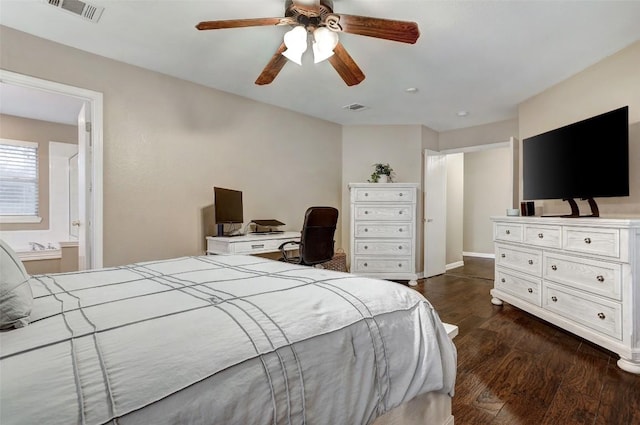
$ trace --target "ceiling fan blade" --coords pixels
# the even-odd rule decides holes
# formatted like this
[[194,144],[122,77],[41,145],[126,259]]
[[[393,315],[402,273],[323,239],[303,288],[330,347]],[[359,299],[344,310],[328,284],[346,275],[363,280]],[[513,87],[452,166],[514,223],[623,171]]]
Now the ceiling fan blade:
[[[352,15],[338,14],[327,17],[327,26],[334,31],[341,31],[347,33],[372,37],[411,44],[415,44],[420,34],[418,26],[415,22],[392,20]],[[335,16],[339,22],[331,21]]]
[[210,21],[199,22],[196,26],[197,30],[204,30],[223,29],[232,28],[249,27],[260,26],[281,25],[290,24],[292,19],[279,17],[277,18],[263,18],[241,19]]
[[287,49],[283,42],[279,48],[265,67],[260,75],[255,82],[256,85],[264,85],[269,84],[275,79],[278,74],[282,69],[286,63],[288,59],[281,54]]
[[329,59],[329,61],[348,86],[353,86],[358,84],[365,79],[365,75],[352,58],[340,42],[339,42],[334,49],[334,54]]

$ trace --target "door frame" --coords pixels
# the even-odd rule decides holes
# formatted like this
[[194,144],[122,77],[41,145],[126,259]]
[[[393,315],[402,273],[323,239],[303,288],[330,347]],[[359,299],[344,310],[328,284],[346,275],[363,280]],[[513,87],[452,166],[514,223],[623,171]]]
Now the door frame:
[[103,264],[103,93],[29,76],[6,70],[0,68],[0,79],[3,83],[51,92],[62,95],[71,96],[90,104],[91,134],[87,141],[86,149],[90,154],[90,160],[86,162],[86,175],[91,176],[86,196],[92,206],[89,217],[84,217],[85,223],[90,223],[89,239],[87,248],[90,255],[88,263],[89,268],[101,268]]

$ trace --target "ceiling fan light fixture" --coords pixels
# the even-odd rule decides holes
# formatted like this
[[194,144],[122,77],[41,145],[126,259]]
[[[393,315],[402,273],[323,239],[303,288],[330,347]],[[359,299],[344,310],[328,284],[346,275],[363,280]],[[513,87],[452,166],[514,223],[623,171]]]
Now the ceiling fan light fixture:
[[307,29],[303,26],[296,26],[296,27],[284,34],[284,43],[287,48],[282,54],[283,56],[299,65],[302,65],[301,59],[303,54],[307,49]]
[[337,45],[339,40],[337,32],[332,31],[325,27],[319,27],[313,32],[314,38],[313,47],[312,45],[314,56],[314,63],[319,63],[329,58],[334,54],[334,50]]

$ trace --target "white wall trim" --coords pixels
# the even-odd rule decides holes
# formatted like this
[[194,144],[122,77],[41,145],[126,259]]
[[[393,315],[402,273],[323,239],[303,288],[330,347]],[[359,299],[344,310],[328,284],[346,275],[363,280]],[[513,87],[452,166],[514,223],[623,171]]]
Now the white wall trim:
[[467,153],[482,151],[490,149],[503,148],[511,146],[511,137],[509,141],[499,142],[494,143],[477,145],[466,147],[447,149],[438,152],[442,154]]
[[103,93],[55,82],[0,69],[0,81],[7,84],[38,89],[67,96],[71,96],[90,103],[92,128],[90,141],[91,149],[87,149],[91,154],[92,204],[93,205],[90,219],[92,224],[91,228],[92,232],[91,259],[89,264],[90,268],[101,268],[103,264]]
[[452,269],[464,266],[464,261],[456,261],[458,262],[451,263],[446,265],[445,267],[447,271]]
[[463,256],[477,257],[482,258],[490,258],[495,259],[495,253],[484,253],[468,252],[464,252],[463,250]]

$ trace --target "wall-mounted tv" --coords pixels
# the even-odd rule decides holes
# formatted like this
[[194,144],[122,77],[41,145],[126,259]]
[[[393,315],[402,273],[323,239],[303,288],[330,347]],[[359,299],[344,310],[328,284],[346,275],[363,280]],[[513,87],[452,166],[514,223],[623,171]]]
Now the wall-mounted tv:
[[214,203],[215,221],[219,226],[218,234],[221,235],[220,231],[223,224],[235,224],[244,222],[243,215],[242,191],[221,188],[219,187],[214,187]]
[[580,216],[574,198],[588,200],[592,210],[591,216],[599,216],[596,203],[592,198],[629,196],[629,140],[628,105],[566,126],[531,137],[523,139],[523,200],[566,199],[572,207],[571,216]]

